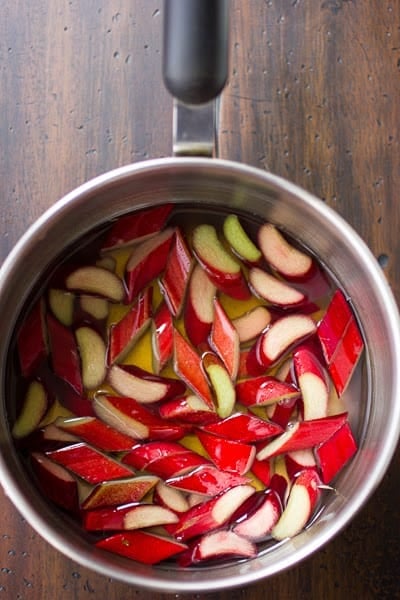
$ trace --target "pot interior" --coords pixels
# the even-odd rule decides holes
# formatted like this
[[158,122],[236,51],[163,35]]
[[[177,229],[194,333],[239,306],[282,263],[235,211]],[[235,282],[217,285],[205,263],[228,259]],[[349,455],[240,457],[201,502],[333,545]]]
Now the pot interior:
[[[2,403],[0,425],[4,487],[17,507],[32,525],[56,548],[85,565],[111,577],[158,590],[197,591],[240,585],[271,575],[298,562],[320,547],[345,526],[379,484],[394,451],[399,434],[400,412],[397,360],[400,350],[398,312],[390,290],[374,257],[357,235],[339,216],[314,197],[281,179],[254,169],[223,161],[203,159],[162,159],[122,168],[89,182],[62,199],[31,227],[8,258],[1,272],[0,313],[3,317],[4,331],[0,351]],[[314,255],[350,300],[366,341],[366,350],[353,384],[358,391],[350,390],[347,397],[350,416],[359,444],[358,454],[336,481],[337,493],[328,494],[318,519],[305,531],[292,540],[266,547],[255,560],[220,564],[204,569],[181,570],[170,566],[148,567],[96,550],[83,535],[80,528],[52,508],[36,489],[15,448],[9,432],[9,424],[15,412],[15,389],[13,355],[16,328],[27,307],[42,289],[42,283],[66,251],[91,242],[112,220],[125,213],[167,202],[173,202],[181,216],[195,214],[216,220],[229,211],[242,216],[251,225],[270,220]]]

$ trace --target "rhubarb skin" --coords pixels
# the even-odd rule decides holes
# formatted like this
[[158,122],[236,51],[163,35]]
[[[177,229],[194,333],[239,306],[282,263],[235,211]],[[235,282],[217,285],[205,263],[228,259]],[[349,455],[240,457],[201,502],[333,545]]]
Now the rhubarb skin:
[[82,510],[86,510],[105,507],[122,505],[128,503],[141,501],[155,486],[159,481],[157,477],[149,475],[135,476],[134,477],[114,480],[103,482],[96,485],[85,499],[81,505]]
[[165,269],[159,281],[161,290],[164,295],[167,304],[171,312],[174,317],[179,317],[183,307],[187,288],[193,264],[193,257],[184,237],[179,229],[176,229],[173,242],[169,254]]
[[187,549],[186,545],[170,538],[139,530],[129,532],[119,533],[96,542],[96,547],[112,552],[148,565],[153,565],[182,552]]
[[93,485],[109,480],[132,476],[132,471],[125,466],[90,447],[84,443],[80,443],[53,451],[47,453],[48,458],[65,467],[89,483]]
[[146,287],[149,283],[163,272],[167,263],[168,256],[174,233],[174,229],[168,228],[151,238],[143,242],[134,248],[125,268],[125,280],[128,292],[128,302],[132,302],[136,295]]
[[275,423],[271,423],[252,414],[246,414],[238,412],[224,419],[218,421],[214,423],[202,426],[202,430],[221,437],[246,443],[250,443],[260,441],[279,434],[283,432],[283,428]]
[[109,366],[117,362],[121,362],[131,349],[140,336],[144,333],[151,322],[152,306],[152,288],[148,287],[139,294],[137,299],[130,309],[120,321],[111,325],[109,332],[109,341],[107,355],[107,365]]
[[32,308],[20,328],[17,337],[17,346],[22,376],[27,377],[32,376],[37,368],[46,359],[48,352],[46,327],[44,313],[44,304],[43,300],[39,300]]
[[78,395],[82,395],[83,389],[83,385],[81,375],[81,368],[79,354],[74,334],[68,328],[64,326],[52,315],[47,314],[47,323],[52,367],[55,374],[72,387]]
[[239,367],[240,347],[240,342],[238,333],[232,322],[229,318],[217,297],[214,301],[215,313],[210,335],[210,344],[223,362],[233,381],[236,379]]
[[213,321],[214,315],[214,300],[217,289],[201,266],[197,263],[192,270],[188,286],[187,296],[183,314],[185,330],[190,341],[196,347],[207,341]]
[[293,398],[298,399],[300,396],[300,391],[290,383],[283,382],[272,376],[265,375],[246,379],[237,382],[236,386],[237,400],[242,404],[249,407],[260,406],[265,406],[269,404],[273,404],[287,398]]
[[72,513],[78,513],[79,507],[78,487],[76,479],[63,467],[53,462],[43,454],[39,452],[33,452],[31,455],[31,466],[46,497],[58,506],[63,508]]
[[56,424],[59,428],[78,437],[82,440],[93,445],[100,450],[106,452],[118,452],[130,450],[137,442],[137,440],[118,431],[94,417],[88,417],[86,418],[57,419]]
[[214,423],[220,419],[216,412],[212,409],[200,398],[193,394],[176,398],[163,402],[159,408],[159,414],[162,419],[173,420],[187,424],[198,425]]
[[255,447],[249,444],[219,437],[204,431],[199,430],[197,434],[200,441],[204,447],[214,464],[220,469],[227,472],[231,472],[243,475],[251,469],[255,457],[256,451]]
[[233,473],[229,473],[221,471],[216,467],[212,465],[204,465],[187,474],[169,479],[166,483],[171,486],[185,491],[208,496],[213,496],[225,490],[236,485],[248,484],[248,478]]
[[195,394],[200,396],[211,410],[214,410],[214,404],[209,384],[201,366],[201,358],[188,341],[175,329],[174,332],[174,370]]
[[329,484],[351,458],[353,457],[357,450],[357,444],[352,433],[351,426],[347,422],[329,438],[315,449],[315,453],[323,483]]
[[343,395],[351,379],[353,373],[363,352],[364,344],[362,337],[354,317],[348,325],[344,334],[338,345],[329,365],[328,370],[339,396]]
[[165,225],[168,218],[173,208],[173,204],[164,204],[162,205],[138,211],[131,214],[120,216],[112,225],[102,245],[102,251],[109,250],[127,245],[134,242],[137,243],[161,231]]

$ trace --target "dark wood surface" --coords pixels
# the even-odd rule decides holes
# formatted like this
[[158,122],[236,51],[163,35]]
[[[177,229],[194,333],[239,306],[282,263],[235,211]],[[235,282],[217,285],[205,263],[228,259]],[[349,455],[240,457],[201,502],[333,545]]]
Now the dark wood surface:
[[[315,193],[344,216],[363,237],[380,260],[398,300],[400,296],[400,158],[399,137],[400,111],[400,4],[395,0],[252,0],[248,2],[232,0],[232,16],[230,82],[223,95],[220,139],[221,155],[278,173]],[[20,236],[42,212],[64,194],[91,177],[118,166],[171,153],[171,101],[161,82],[161,41],[162,3],[158,0],[0,0],[0,252],[3,259]],[[399,563],[400,507],[400,456],[398,452],[381,486],[350,526],[322,550],[292,570],[248,588],[205,595],[216,600],[307,599],[400,599]],[[0,492],[0,600],[82,599],[93,598],[112,600],[177,598],[181,595],[149,593],[95,574],[54,551],[20,516],[15,506]]]

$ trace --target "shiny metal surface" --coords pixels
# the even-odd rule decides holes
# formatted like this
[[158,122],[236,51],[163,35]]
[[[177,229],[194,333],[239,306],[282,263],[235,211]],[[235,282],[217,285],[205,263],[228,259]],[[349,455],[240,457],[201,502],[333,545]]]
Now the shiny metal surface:
[[[400,387],[398,361],[400,354],[400,324],[398,310],[388,285],[375,259],[363,242],[345,222],[322,202],[288,182],[261,171],[226,161],[195,158],[176,158],[149,161],[115,170],[91,181],[67,195],[43,215],[26,233],[8,257],[0,272],[0,313],[2,317],[2,336],[0,346],[1,386],[0,439],[1,446],[0,471],[3,488],[21,513],[48,542],[70,557],[104,575],[154,590],[199,592],[246,584],[274,574],[295,564],[325,544],[346,525],[374,491],[384,475],[398,441],[400,430]],[[26,299],[48,264],[81,235],[88,235],[93,228],[125,212],[166,201],[180,203],[193,202],[198,209],[209,205],[247,214],[274,222],[295,237],[320,258],[351,300],[365,336],[368,388],[364,390],[362,407],[351,407],[359,436],[360,449],[352,464],[338,480],[336,494],[331,494],[327,504],[319,518],[307,531],[253,560],[198,570],[182,570],[138,565],[133,567],[131,562],[96,550],[85,539],[77,526],[60,519],[33,487],[14,450],[8,427],[7,404],[11,401],[5,397],[6,360],[16,321]]]

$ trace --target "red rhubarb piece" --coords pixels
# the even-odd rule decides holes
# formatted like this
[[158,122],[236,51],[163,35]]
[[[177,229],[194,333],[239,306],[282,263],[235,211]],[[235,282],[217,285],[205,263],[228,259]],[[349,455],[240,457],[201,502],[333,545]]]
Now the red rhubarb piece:
[[281,426],[282,428],[286,428],[289,422],[293,417],[293,416],[298,400],[295,396],[291,398],[286,398],[272,405],[268,406],[268,416],[271,421],[276,424]]
[[139,502],[151,491],[158,482],[158,478],[151,475],[143,475],[127,478],[114,480],[103,482],[95,486],[88,496],[87,496],[80,507],[84,510],[93,509],[108,506],[116,506],[132,502]]
[[109,341],[107,357],[107,364],[110,365],[122,361],[149,326],[151,321],[152,304],[152,288],[148,287],[144,291],[140,292],[137,299],[134,303],[131,308],[119,322],[112,324],[109,330]]
[[293,451],[289,452],[285,455],[285,462],[288,475],[291,480],[298,476],[300,472],[306,469],[317,469],[317,465],[313,450],[311,449],[306,449]]
[[329,364],[340,340],[341,340],[348,325],[353,316],[352,311],[349,304],[341,290],[336,290],[333,295],[324,315],[318,325],[317,333],[323,352],[326,363]]
[[210,335],[210,344],[219,356],[225,365],[232,379],[235,380],[237,376],[239,364],[240,344],[239,336],[232,322],[227,315],[219,300],[215,299],[214,303],[215,307],[215,314]]
[[263,500],[258,507],[243,518],[233,527],[233,531],[237,534],[253,541],[260,541],[269,535],[273,528],[279,520],[282,510],[280,498],[274,491],[268,490],[263,495]]
[[204,465],[187,474],[169,479],[166,483],[171,486],[185,491],[208,496],[213,496],[231,487],[248,483],[247,478],[233,473],[224,472],[212,465]]
[[122,364],[124,365],[114,365],[109,369],[108,376],[108,381],[115,391],[124,396],[131,397],[143,404],[150,404],[182,395],[185,391],[186,387],[184,383],[177,379],[154,374],[135,365]]
[[148,565],[156,564],[185,550],[187,546],[173,539],[147,532],[137,530],[129,532],[118,533],[95,543],[97,547]]
[[171,419],[179,422],[196,425],[211,423],[213,423],[219,419],[217,413],[199,397],[193,394],[173,399],[162,403],[159,409],[159,415],[164,419]]
[[313,275],[314,269],[316,268],[311,257],[297,248],[287,240],[277,227],[270,223],[265,223],[259,228],[258,237],[258,245],[265,259],[270,266],[283,277],[288,280],[297,281],[302,281],[306,280]]
[[117,461],[110,458],[84,443],[78,443],[53,451],[48,452],[47,455],[50,459],[63,466],[89,483],[94,485],[109,480],[132,476],[132,471]]
[[162,273],[167,263],[169,250],[171,245],[174,234],[174,229],[168,228],[149,239],[134,247],[126,265],[125,272],[125,279],[128,291],[128,302],[132,302],[136,295],[141,291],[154,279]]
[[329,381],[326,372],[316,356],[306,347],[300,347],[293,353],[293,364],[296,377],[301,393],[303,405],[303,416],[304,420],[321,418],[327,415],[329,395]]
[[317,473],[311,469],[307,469],[300,473],[292,485],[289,495],[287,503],[277,523],[273,528],[271,532],[272,537],[278,540],[281,540],[295,536],[304,528],[310,519],[320,497],[320,486],[321,482]]
[[192,241],[194,252],[199,262],[205,270],[211,280],[221,291],[230,296],[239,300],[247,300],[250,296],[250,292],[242,272],[240,263],[227,251],[219,239],[215,228],[211,225],[205,224],[201,224],[194,229]]
[[190,450],[183,451],[184,452],[170,456],[165,456],[153,461],[148,465],[147,470],[153,474],[165,480],[172,478],[178,477],[192,471],[197,468],[204,465],[207,465],[211,462],[206,458]]
[[163,229],[172,209],[172,204],[164,204],[162,205],[138,211],[131,214],[120,216],[112,225],[102,245],[102,250],[109,250],[113,248],[125,246],[133,242],[136,243],[159,232]]
[[168,508],[176,513],[183,513],[190,509],[188,501],[184,493],[177,489],[172,488],[164,483],[163,481],[159,481],[156,486],[153,493],[153,502],[161,506]]
[[76,340],[72,331],[63,325],[54,317],[50,313],[47,316],[47,324],[52,368],[55,374],[61,379],[70,385],[77,394],[81,395],[83,391],[83,387],[81,375],[81,368],[79,354]]
[[161,440],[176,440],[182,438],[188,430],[185,426],[171,422],[165,421],[149,410],[142,404],[132,398],[98,394],[93,401],[93,405],[95,413],[100,419],[121,432],[136,439]]
[[83,511],[82,518],[84,528],[88,531],[132,530],[176,523],[179,519],[174,512],[164,507],[151,504],[139,503],[131,503],[115,507],[106,507]]
[[174,317],[178,317],[182,310],[186,294],[187,287],[193,262],[193,257],[184,237],[179,229],[177,228],[164,272],[160,279],[160,286],[168,306]]
[[77,513],[79,507],[78,488],[76,479],[63,467],[57,464],[48,458],[44,454],[37,452],[31,453],[31,463],[32,469],[46,497],[57,505],[73,513]]
[[152,462],[167,456],[170,457],[187,452],[187,448],[176,442],[166,440],[168,441],[154,441],[138,444],[125,455],[122,460],[126,464],[128,464],[138,470],[146,470]]
[[329,365],[328,370],[334,384],[336,390],[339,396],[344,393],[360,358],[364,348],[364,343],[358,325],[353,317],[348,325],[344,334],[338,345]]
[[28,377],[32,376],[38,367],[46,357],[48,353],[47,344],[47,336],[44,312],[44,304],[42,299],[35,303],[19,329],[17,337],[17,343],[19,359],[21,368],[21,372],[24,377]]
[[153,317],[152,330],[152,341],[153,363],[153,368],[155,373],[160,373],[160,372],[172,358],[174,345],[173,334],[173,319],[170,311],[166,303],[162,301]]
[[268,326],[271,321],[271,313],[265,306],[258,306],[248,312],[232,320],[232,322],[239,336],[240,343],[245,343],[254,339]]
[[134,438],[120,432],[92,416],[66,419],[62,418],[56,419],[56,424],[60,429],[73,435],[105,452],[118,452],[130,450],[137,442]]
[[247,471],[251,469],[255,457],[256,451],[255,446],[241,442],[224,438],[199,430],[197,434],[200,441],[214,464],[220,469],[224,471],[236,473],[243,476]]
[[244,502],[255,493],[255,489],[249,485],[240,485],[231,488],[206,501],[191,508],[180,516],[177,524],[172,529],[174,537],[180,541],[184,542],[218,528],[224,525]]
[[195,394],[199,396],[213,411],[214,405],[209,385],[201,366],[201,358],[188,341],[175,329],[174,332],[174,370]]
[[258,406],[266,406],[288,398],[290,399],[294,398],[296,399],[300,397],[300,391],[292,384],[281,381],[274,376],[266,375],[245,379],[237,382],[236,387],[237,400],[242,404],[249,407]]
[[264,373],[267,368],[275,364],[283,355],[294,347],[298,343],[315,333],[316,329],[316,324],[310,316],[301,314],[292,314],[280,318],[272,323],[259,337],[251,349],[247,357],[247,368],[249,373],[255,376]]
[[212,434],[232,440],[248,443],[250,443],[266,439],[282,433],[282,427],[251,414],[246,414],[237,412],[222,420],[203,426],[202,430]]
[[201,266],[197,263],[192,270],[188,286],[187,297],[184,310],[184,318],[185,330],[189,339],[195,347],[207,341],[210,332],[214,316],[214,299],[217,289]]
[[350,425],[347,421],[343,426],[339,429],[329,438],[315,449],[315,452],[320,470],[322,480],[325,484],[329,484],[332,480],[357,451],[357,444],[353,436]]
[[287,430],[262,447],[258,447],[257,459],[262,460],[271,458],[275,456],[296,450],[301,450],[314,447],[324,442],[336,432],[347,421],[347,413],[343,413],[338,415],[328,416],[323,418],[305,421],[296,421],[289,424]]
[[270,483],[272,474],[271,473],[271,465],[268,460],[262,461],[258,460],[255,456],[252,466],[251,470],[254,475],[267,487]]
[[306,299],[304,293],[277,278],[277,277],[258,267],[254,267],[250,269],[248,277],[250,286],[255,294],[269,303],[275,306],[286,308],[296,307],[304,303]]
[[211,559],[232,558],[251,558],[257,555],[257,548],[254,543],[230,530],[219,530],[203,536],[178,558],[179,566],[186,567],[200,563]]

